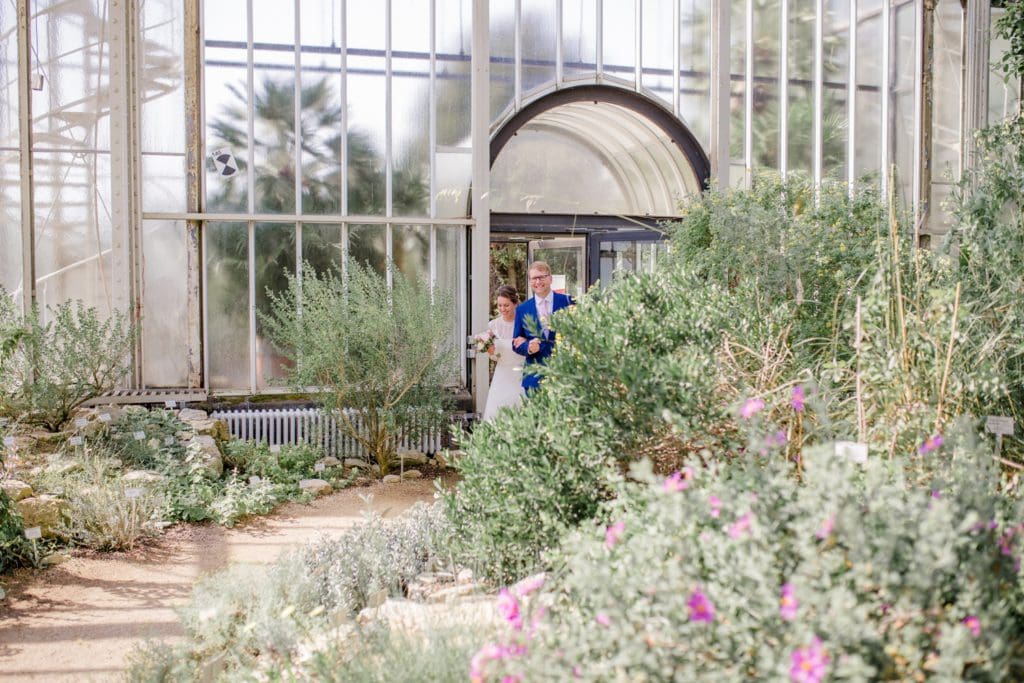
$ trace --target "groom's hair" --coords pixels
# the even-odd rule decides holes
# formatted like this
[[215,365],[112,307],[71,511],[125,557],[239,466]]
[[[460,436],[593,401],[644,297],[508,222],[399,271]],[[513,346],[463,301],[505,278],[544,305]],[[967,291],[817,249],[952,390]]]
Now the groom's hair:
[[530,266],[529,271],[538,271],[543,274],[550,275],[552,271],[550,267],[547,262],[543,261],[534,261]]

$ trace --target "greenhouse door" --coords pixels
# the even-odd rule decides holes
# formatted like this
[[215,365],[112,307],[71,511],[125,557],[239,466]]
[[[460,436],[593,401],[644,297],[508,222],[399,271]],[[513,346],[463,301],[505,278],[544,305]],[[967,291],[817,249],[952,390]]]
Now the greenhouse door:
[[547,262],[552,272],[552,289],[558,292],[566,293],[575,298],[581,297],[587,285],[586,258],[586,237],[568,237],[562,238],[531,240],[528,244],[528,262],[532,263],[538,260]]

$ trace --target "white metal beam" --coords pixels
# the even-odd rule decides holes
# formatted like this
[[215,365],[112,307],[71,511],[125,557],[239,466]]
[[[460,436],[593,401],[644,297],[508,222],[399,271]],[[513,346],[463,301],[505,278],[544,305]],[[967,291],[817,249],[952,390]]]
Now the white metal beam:
[[22,309],[26,315],[30,313],[35,301],[36,289],[34,217],[34,182],[32,160],[31,58],[30,7],[29,0],[17,0],[18,81],[19,125],[20,199],[22,256]]
[[[489,278],[490,210],[489,197],[490,163],[489,109],[490,85],[489,0],[473,0],[471,74],[472,216],[475,222],[471,232],[470,297],[470,323],[473,330],[484,330],[489,318]],[[474,359],[472,377],[472,389],[477,413],[483,413],[488,391],[488,356],[481,354]],[[518,38],[517,34],[516,80],[517,84],[520,61],[518,57]],[[519,22],[519,1],[516,1],[516,26]],[[464,330],[460,330],[460,340],[465,341]]]
[[723,189],[729,186],[730,90],[730,61],[729,57],[730,37],[730,4],[728,0],[712,0],[711,32],[710,127],[710,159],[713,182],[718,188]]

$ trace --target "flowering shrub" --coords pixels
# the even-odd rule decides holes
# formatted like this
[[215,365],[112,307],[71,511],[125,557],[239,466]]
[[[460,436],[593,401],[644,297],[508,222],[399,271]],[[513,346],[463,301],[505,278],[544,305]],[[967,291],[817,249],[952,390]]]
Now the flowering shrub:
[[[547,614],[505,607],[517,616],[499,647],[470,664],[477,680],[573,680],[785,680],[814,683],[827,679],[886,680],[960,679],[1019,680],[1024,673],[1024,620],[1019,569],[1022,547],[1021,502],[999,496],[998,472],[987,449],[968,438],[950,438],[928,455],[908,455],[910,459],[927,459],[928,484],[918,487],[904,477],[904,457],[855,463],[835,456],[825,447],[806,452],[802,483],[781,459],[740,458],[706,468],[694,467],[686,488],[651,474],[649,464],[633,471],[644,483],[630,485],[603,511],[612,524],[583,528],[566,543],[561,575],[550,595],[557,598]],[[520,624],[534,624],[528,638]]]

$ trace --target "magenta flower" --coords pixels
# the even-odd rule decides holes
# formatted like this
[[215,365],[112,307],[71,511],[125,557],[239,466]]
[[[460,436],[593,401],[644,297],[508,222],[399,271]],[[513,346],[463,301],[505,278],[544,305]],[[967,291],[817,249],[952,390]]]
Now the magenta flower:
[[616,545],[624,531],[625,526],[623,521],[619,521],[614,523],[606,528],[605,542],[608,549],[612,548]]
[[819,638],[815,637],[809,646],[795,649],[791,655],[790,679],[795,683],[819,683],[824,678],[830,659],[825,651]]
[[924,441],[918,449],[918,454],[923,455],[928,454],[935,451],[943,445],[944,441],[941,434],[935,434]]
[[805,407],[805,392],[802,386],[798,385],[792,389],[791,404],[795,412],[799,413],[803,411]]
[[472,658],[470,664],[470,679],[472,683],[481,683],[486,679],[484,668],[489,661],[504,659],[505,653],[505,649],[501,646],[493,643],[483,646]]
[[595,621],[602,626],[607,627],[611,626],[611,620],[608,614],[602,612],[598,612],[595,617]]
[[523,623],[518,600],[507,588],[502,588],[497,599],[497,609],[501,617],[511,625],[516,630],[521,630]]
[[715,518],[719,517],[721,509],[722,503],[720,499],[716,496],[712,495],[708,498],[709,507],[710,509],[710,515]]
[[733,539],[737,539],[739,538],[749,531],[753,518],[751,513],[747,512],[736,520],[736,522],[729,527],[728,532]]
[[758,397],[745,401],[740,410],[740,416],[744,419],[750,419],[764,409],[765,405],[764,401]]
[[937,489],[933,489],[931,492],[931,498],[936,500],[941,498],[941,491]]
[[663,481],[663,491],[668,492],[680,492],[688,488],[693,478],[693,470],[689,467],[685,467],[681,470],[675,472]]
[[962,622],[971,632],[972,636],[977,637],[979,636],[981,632],[980,621],[976,615],[969,615],[963,619]]
[[518,597],[523,597],[532,593],[540,589],[545,584],[546,576],[543,572],[524,579],[513,586],[513,591]]
[[799,603],[795,595],[795,589],[793,585],[787,582],[781,586],[780,611],[780,616],[787,621],[791,621],[796,618],[799,605]]
[[510,674],[502,678],[502,683],[521,683],[523,679],[517,674]]
[[695,589],[692,594],[687,603],[690,621],[710,623],[714,621],[715,615],[715,610],[713,605],[706,595],[702,593],[699,589]]
[[815,535],[820,540],[826,539],[832,532],[834,525],[834,517],[829,517],[823,521]]

